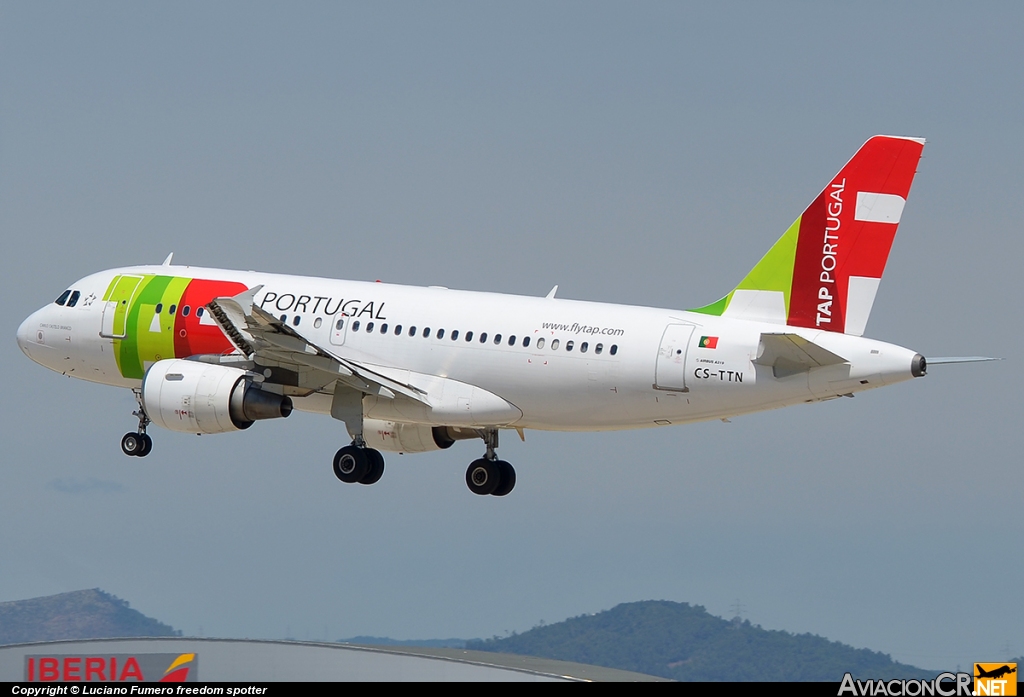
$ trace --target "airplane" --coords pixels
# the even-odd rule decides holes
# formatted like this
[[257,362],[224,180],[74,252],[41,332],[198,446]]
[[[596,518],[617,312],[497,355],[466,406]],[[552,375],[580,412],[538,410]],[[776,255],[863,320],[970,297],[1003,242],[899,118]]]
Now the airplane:
[[328,415],[343,422],[352,442],[336,452],[332,469],[343,483],[373,484],[384,474],[382,451],[412,453],[450,448],[457,440],[482,438],[486,452],[467,467],[466,484],[474,494],[506,496],[516,484],[515,468],[496,455],[500,430],[597,431],[646,428],[719,419],[796,404],[824,401],[924,376],[929,364],[993,360],[982,357],[927,358],[910,349],[862,337],[925,142],[922,138],[876,136],[869,139],[731,292],[710,304],[686,311],[556,299],[557,285],[545,298],[172,265],[173,253],[162,264],[119,268],[85,276],[23,321],[17,332],[18,345],[32,361],[68,376],[132,390],[138,402],[138,428],[121,438],[125,455],[146,456],[154,446],[146,427],[153,423],[176,432],[211,434],[245,430],[258,420],[287,417],[294,410]]
[[1010,665],[1005,664],[997,668],[990,671],[984,670],[979,664],[975,664],[976,672],[975,678],[991,678],[998,679],[1016,672],[1016,664],[1011,669]]

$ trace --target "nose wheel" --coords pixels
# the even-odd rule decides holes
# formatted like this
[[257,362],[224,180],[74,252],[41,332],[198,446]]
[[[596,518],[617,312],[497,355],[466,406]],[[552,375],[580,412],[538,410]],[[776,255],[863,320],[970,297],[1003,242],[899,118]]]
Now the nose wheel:
[[152,451],[153,443],[151,437],[144,433],[129,432],[122,437],[121,444],[121,448],[124,454],[130,456],[144,457]]
[[138,410],[132,413],[140,420],[137,432],[130,432],[124,435],[121,440],[121,448],[123,453],[128,456],[145,457],[152,451],[153,442],[146,432],[148,426],[151,422],[145,412],[140,389],[132,389],[139,406]]

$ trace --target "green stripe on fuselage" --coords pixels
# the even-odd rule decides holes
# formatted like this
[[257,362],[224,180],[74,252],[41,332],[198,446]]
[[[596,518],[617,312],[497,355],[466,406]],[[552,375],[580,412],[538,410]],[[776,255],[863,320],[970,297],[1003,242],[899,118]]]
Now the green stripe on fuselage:
[[[146,275],[143,280],[128,310],[126,336],[122,339],[114,341],[114,348],[121,374],[126,378],[143,379],[147,365],[158,360],[174,357],[174,329],[175,315],[170,314],[170,307],[179,303],[191,279],[167,276]],[[162,305],[160,314],[156,315],[157,304]]]

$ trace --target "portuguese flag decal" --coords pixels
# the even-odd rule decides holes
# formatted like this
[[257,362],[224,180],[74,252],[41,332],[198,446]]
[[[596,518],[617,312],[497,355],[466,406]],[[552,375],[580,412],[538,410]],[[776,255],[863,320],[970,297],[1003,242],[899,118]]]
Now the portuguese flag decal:
[[717,336],[701,336],[699,343],[699,347],[704,348],[713,349],[717,348],[718,338]]

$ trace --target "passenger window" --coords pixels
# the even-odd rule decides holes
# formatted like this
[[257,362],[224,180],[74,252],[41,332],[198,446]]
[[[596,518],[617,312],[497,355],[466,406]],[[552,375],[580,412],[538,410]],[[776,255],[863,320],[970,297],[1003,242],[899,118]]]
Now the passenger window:
[[198,317],[202,317],[204,312],[204,308],[203,307],[199,307],[196,311],[196,316]]
[[530,343],[530,337],[528,336],[523,338],[523,347],[529,347]]
[[423,337],[425,338],[429,338],[431,331],[432,330],[428,327],[423,329]]
[[321,327],[322,323],[322,318],[318,317],[314,320],[314,328],[318,329],[319,328]]
[[301,317],[300,315],[296,315],[293,319],[293,326],[298,326],[300,323]]
[[466,335],[465,341],[469,342],[472,341],[473,336],[473,332],[469,331]]
[[556,339],[551,342],[551,349],[553,350],[557,350],[559,346],[559,342],[560,343],[558,339]]
[[599,343],[595,346],[595,353],[597,354],[601,354],[603,350],[603,344]]
[[485,332],[486,333],[481,333],[479,341],[481,343],[485,343],[487,338],[487,333]]
[[81,295],[80,291],[75,290],[72,293],[67,303],[66,307],[75,307]]
[[182,312],[182,316],[188,316],[190,313],[190,306],[187,305],[183,307]]
[[382,334],[386,334],[388,329],[388,327],[387,323],[385,323],[381,325],[380,333]]
[[358,332],[360,325],[360,321],[356,320],[352,325],[351,328],[353,332]]
[[501,343],[502,335],[500,334],[496,334],[493,341],[495,345],[499,345]]
[[174,315],[176,311],[176,306],[177,305],[173,304],[169,306],[169,313],[170,315]]
[[[287,322],[287,315],[283,314],[279,318],[281,322],[286,324]],[[183,316],[188,315],[186,314],[188,313],[183,310]]]
[[542,337],[537,340],[536,344],[536,348],[539,349],[543,349],[545,344],[545,339]]
[[616,355],[617,353],[617,345],[612,345],[610,348],[610,354],[612,355]]
[[371,333],[373,331],[374,327],[374,323],[372,322],[368,322],[366,326],[366,329],[367,333]]
[[574,346],[574,342],[570,340],[566,344],[566,349],[567,353],[572,351]]
[[437,338],[442,340],[445,334],[445,330],[442,328],[437,331],[436,339]]
[[396,325],[394,333],[397,336],[401,335],[402,331],[402,325]]
[[409,330],[409,334],[410,338],[415,336],[417,332],[417,328],[415,326],[411,326]]
[[458,339],[459,334],[459,330],[453,330],[451,334],[451,338],[453,341]]
[[514,346],[516,342],[516,337],[515,335],[511,335],[508,340],[508,345],[510,346]]
[[587,342],[583,342],[580,347],[581,354],[582,353],[586,353],[588,350],[589,346]]
[[162,303],[158,303],[155,308],[155,314],[159,314],[161,313],[163,308]]
[[[336,322],[335,325],[335,329],[338,331],[342,330],[344,326],[344,319],[339,318]],[[353,329],[355,332],[355,325],[353,325]]]
[[71,290],[66,290],[55,300],[55,304],[62,306],[64,305],[71,293]]

